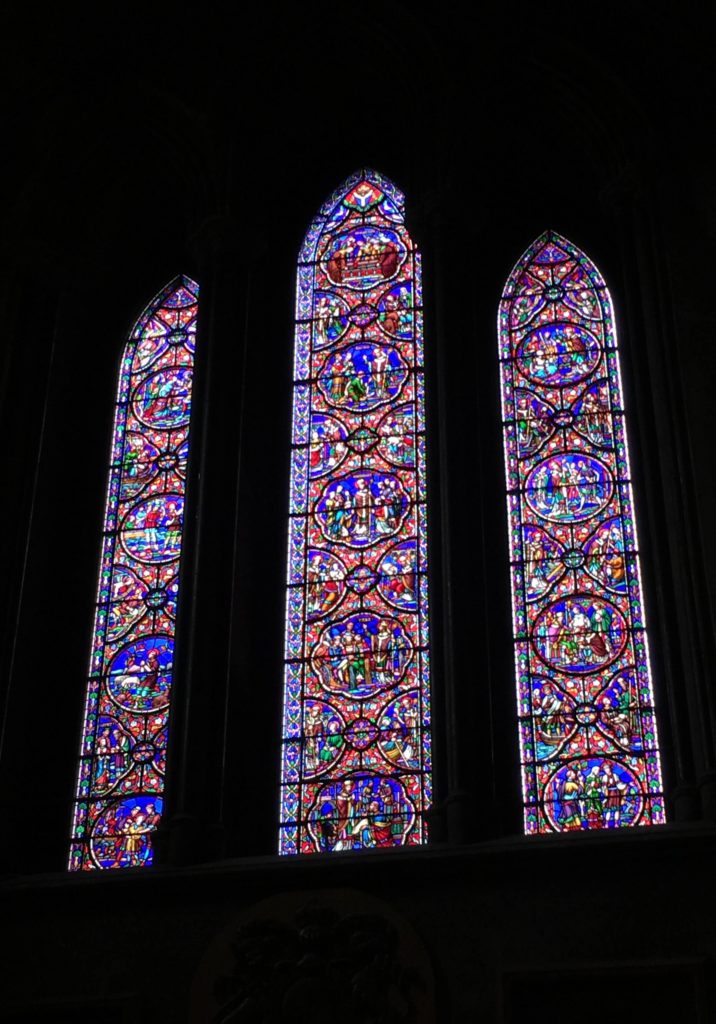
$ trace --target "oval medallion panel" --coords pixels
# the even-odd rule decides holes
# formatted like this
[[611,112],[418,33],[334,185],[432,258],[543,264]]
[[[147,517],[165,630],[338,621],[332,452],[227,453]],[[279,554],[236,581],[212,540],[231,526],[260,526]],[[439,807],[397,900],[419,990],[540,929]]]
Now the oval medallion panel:
[[569,452],[555,455],[537,464],[528,476],[525,485],[525,499],[532,511],[540,517],[555,522],[577,523],[586,520],[607,506],[613,494],[613,479],[607,467],[596,458],[580,453]]
[[597,366],[600,356],[600,346],[598,340],[591,332],[576,324],[568,323],[553,323],[536,329],[527,335],[518,348],[517,363],[523,375],[538,385],[561,387],[573,384],[587,377]]
[[406,259],[407,251],[397,232],[389,228],[359,227],[333,237],[323,255],[322,261],[329,279],[335,285],[361,291],[369,291],[382,281],[387,281],[394,277]]

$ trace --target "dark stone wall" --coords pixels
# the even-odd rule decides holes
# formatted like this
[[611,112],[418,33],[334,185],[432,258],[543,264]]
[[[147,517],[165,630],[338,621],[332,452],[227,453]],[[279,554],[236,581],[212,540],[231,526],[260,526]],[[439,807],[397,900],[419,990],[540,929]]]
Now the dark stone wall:
[[[393,1010],[376,996],[372,1016],[351,1017],[353,987],[327,1001],[334,1020],[341,1007],[348,1020],[517,1021],[527,1016],[557,1022],[602,1020],[667,1019],[702,1022],[712,1019],[714,1004],[714,893],[710,876],[716,835],[713,830],[668,827],[657,835],[609,836],[606,844],[585,835],[537,843],[520,840],[453,849],[425,848],[408,857],[397,852],[320,856],[301,861],[252,860],[197,870],[172,869],[70,880],[47,877],[8,888],[6,905],[14,922],[5,962],[4,1004],[10,1020],[54,1020],[58,1009],[73,1007],[76,1020],[98,1020],[97,1007],[109,1006],[121,1021],[288,1020],[268,1015],[276,993],[291,996],[286,976],[295,977],[296,956],[275,956],[263,943],[250,946],[256,964],[270,962],[272,982],[234,1017],[221,1017],[222,979],[231,976],[236,961],[231,944],[248,922],[293,922],[298,908],[377,916],[400,936],[390,973],[405,1002],[393,996]],[[331,996],[335,965],[360,955],[359,948],[337,944],[307,967]],[[324,1000],[315,997],[308,1015],[293,990],[295,1020],[324,1020]]]
[[[58,12],[38,26],[8,24],[2,248],[0,383],[7,524],[0,538],[3,722],[0,779],[10,954],[3,1000],[21,1020],[55,1019],[55,1005],[82,1019],[184,1020],[193,975],[213,936],[260,898],[295,890],[350,887],[386,901],[418,934],[433,964],[438,1020],[517,1020],[527,1005],[548,1007],[550,1020],[583,1018],[602,1006],[618,1021],[621,1006],[683,1005],[683,1020],[708,1020],[713,884],[711,876],[716,758],[713,613],[716,558],[711,410],[714,379],[711,266],[716,219],[708,122],[714,99],[708,39],[695,13],[660,14],[641,2],[598,19],[556,7],[488,13],[456,2],[421,16],[407,3],[340,10],[321,3],[290,10],[272,2],[234,16],[184,7],[168,14],[81,22]],[[438,810],[435,835],[452,843],[414,852],[284,864],[274,862],[295,259],[306,226],[325,197],[355,168],[368,165],[392,177],[406,194],[409,226],[424,254],[429,409]],[[548,226],[567,236],[593,258],[611,289],[619,327],[645,585],[671,819],[694,821],[645,834],[521,839],[495,330],[497,299],[511,267],[530,242]],[[204,339],[211,356],[204,403],[200,549],[195,580],[194,654],[183,699],[183,789],[169,779],[168,804],[187,810],[188,829],[166,840],[159,869],[109,878],[69,878],[63,874],[83,698],[117,364],[123,339],[148,299],[180,271],[201,281]]]

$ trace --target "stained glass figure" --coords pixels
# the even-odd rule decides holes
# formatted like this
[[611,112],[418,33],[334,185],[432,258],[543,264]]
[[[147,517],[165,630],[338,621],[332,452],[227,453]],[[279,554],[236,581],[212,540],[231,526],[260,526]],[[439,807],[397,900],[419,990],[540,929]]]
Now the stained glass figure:
[[99,578],[69,864],[71,870],[91,870],[147,865],[152,862],[152,836],[162,812],[169,706],[171,695],[179,561],[182,543],[198,284],[181,276],[165,288],[144,311],[131,332],[121,360]]
[[609,293],[596,267],[578,248],[551,231],[535,240],[511,273],[499,308],[499,335],[510,542],[516,672],[526,833],[607,829],[664,822],[664,803],[641,585],[636,528],[614,318]]
[[299,258],[296,326],[280,836],[280,853],[288,854],[421,844],[426,838],[424,812],[430,801],[430,730],[421,284],[419,255],[404,226],[404,198],[393,184],[374,171],[355,174],[327,201],[309,229]]

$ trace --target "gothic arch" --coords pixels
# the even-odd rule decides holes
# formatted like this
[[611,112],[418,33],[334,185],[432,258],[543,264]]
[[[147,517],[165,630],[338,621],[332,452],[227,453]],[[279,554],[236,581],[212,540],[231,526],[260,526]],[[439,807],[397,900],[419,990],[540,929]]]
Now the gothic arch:
[[365,170],[352,175],[326,202],[307,233],[299,258],[295,348],[293,442],[290,509],[280,850],[289,853],[417,844],[426,841],[424,812],[430,801],[430,732],[422,303],[420,257],[404,225],[404,199],[394,185],[375,171]]
[[161,817],[174,658],[174,645],[183,529],[186,467],[188,457],[198,285],[187,277],[177,277],[156,296],[137,321],[126,344],[120,364],[98,586],[72,830],[70,870],[88,870],[147,865],[152,861],[151,839]]
[[583,252],[557,233],[548,230],[530,246],[508,277],[500,307],[499,332],[516,670],[525,825],[526,832],[568,831],[663,823],[664,801],[641,583],[638,545],[615,325],[610,295],[598,270]]

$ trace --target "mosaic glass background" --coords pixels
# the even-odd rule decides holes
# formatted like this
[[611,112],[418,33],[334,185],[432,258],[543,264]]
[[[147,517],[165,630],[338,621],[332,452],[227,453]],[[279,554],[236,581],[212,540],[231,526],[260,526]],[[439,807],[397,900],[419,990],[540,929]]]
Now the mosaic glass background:
[[121,361],[98,588],[69,863],[71,870],[109,869],[151,864],[151,838],[161,816],[172,674],[179,563],[182,541],[198,285],[184,276],[168,285],[145,310],[132,331]]
[[430,801],[430,737],[422,313],[419,255],[404,226],[403,196],[390,182],[371,170],[354,175],[328,200],[309,229],[299,259],[296,315],[293,438],[289,535],[281,803],[280,852],[287,854],[420,844],[426,840],[424,812]]
[[583,253],[561,236],[548,231],[528,249],[509,277],[500,306],[499,335],[510,542],[516,672],[525,823],[526,833],[614,828],[664,822],[664,803],[640,576],[638,548],[614,318],[609,293],[597,269]]

